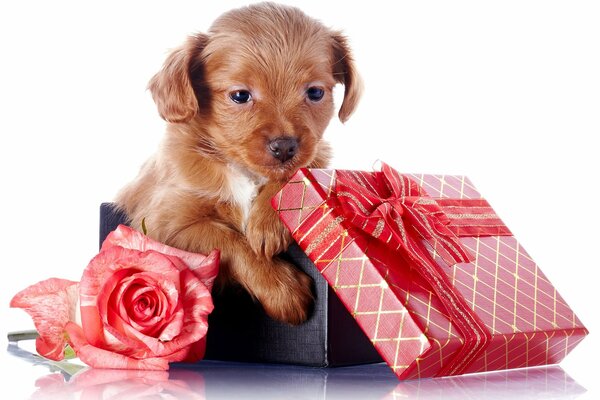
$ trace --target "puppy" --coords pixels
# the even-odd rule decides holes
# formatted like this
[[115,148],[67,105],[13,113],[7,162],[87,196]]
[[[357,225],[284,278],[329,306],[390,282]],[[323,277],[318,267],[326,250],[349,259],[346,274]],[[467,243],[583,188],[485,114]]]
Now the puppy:
[[310,278],[276,256],[287,248],[292,239],[270,205],[270,200],[299,167],[323,168],[330,159],[330,148],[321,136],[334,114],[332,91],[337,82],[344,85],[344,97],[339,112],[340,121],[345,122],[353,112],[360,97],[361,85],[346,38],[294,8],[270,3],[262,3],[226,12],[216,20],[207,34],[197,33],[169,55],[162,68],[150,81],[149,88],[161,117],[168,122],[166,136],[158,152],[144,164],[137,178],[121,190],[116,199],[117,206],[128,215],[132,226],[139,229],[144,219],[148,236],[173,246],[190,251],[207,253],[215,247],[221,250],[220,282],[235,280],[260,302],[268,315],[277,320],[297,325],[306,319],[312,300]]

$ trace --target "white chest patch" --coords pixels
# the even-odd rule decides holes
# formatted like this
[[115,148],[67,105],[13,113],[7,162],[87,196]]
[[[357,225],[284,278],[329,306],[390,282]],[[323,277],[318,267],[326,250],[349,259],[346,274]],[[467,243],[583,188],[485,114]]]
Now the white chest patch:
[[262,177],[254,177],[244,171],[240,168],[234,165],[229,165],[228,184],[229,198],[227,199],[239,207],[242,214],[242,229],[245,230],[252,205],[259,190],[266,181],[266,179]]

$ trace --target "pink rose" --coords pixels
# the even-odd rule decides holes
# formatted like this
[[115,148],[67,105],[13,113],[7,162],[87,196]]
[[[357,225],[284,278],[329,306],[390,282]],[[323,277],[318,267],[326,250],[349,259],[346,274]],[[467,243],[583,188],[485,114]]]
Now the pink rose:
[[[207,318],[213,307],[210,291],[218,271],[219,253],[216,249],[207,256],[187,252],[161,244],[130,228],[121,225],[105,239],[99,254],[90,261],[79,283],[55,278],[40,282],[18,293],[11,301],[11,306],[25,309],[31,316],[40,335],[36,343],[37,350],[41,355],[54,360],[62,360],[65,346],[68,342],[81,360],[94,368],[166,370],[169,362],[199,360],[204,356]],[[79,301],[80,319],[76,312]]]

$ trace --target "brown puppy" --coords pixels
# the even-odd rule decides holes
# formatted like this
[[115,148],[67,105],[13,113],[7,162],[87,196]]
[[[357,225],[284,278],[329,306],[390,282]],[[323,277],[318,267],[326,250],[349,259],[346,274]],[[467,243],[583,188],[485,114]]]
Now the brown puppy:
[[132,226],[139,229],[144,218],[149,236],[167,244],[187,250],[206,253],[215,248],[221,249],[221,281],[231,279],[240,283],[257,299],[272,318],[295,324],[305,321],[312,299],[310,278],[275,256],[287,248],[291,239],[270,205],[270,199],[299,167],[326,167],[330,156],[330,148],[321,138],[334,112],[332,89],[339,82],[346,87],[338,118],[345,122],[359,101],[361,87],[346,40],[340,33],[331,31],[296,8],[266,3],[228,11],[215,21],[208,33],[190,36],[184,44],[169,55],[161,71],[152,78],[149,87],[162,118],[168,121],[166,137],[159,151],[142,168],[138,177],[119,193],[115,203],[130,217]]

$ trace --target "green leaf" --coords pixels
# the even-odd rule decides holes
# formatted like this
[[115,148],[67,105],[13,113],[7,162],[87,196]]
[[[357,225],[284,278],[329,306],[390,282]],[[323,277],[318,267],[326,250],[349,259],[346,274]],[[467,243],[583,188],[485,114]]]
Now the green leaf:
[[75,351],[68,343],[65,347],[64,352],[64,359],[68,360],[69,359],[77,358],[77,356]]

